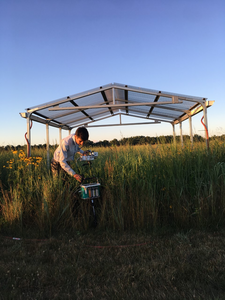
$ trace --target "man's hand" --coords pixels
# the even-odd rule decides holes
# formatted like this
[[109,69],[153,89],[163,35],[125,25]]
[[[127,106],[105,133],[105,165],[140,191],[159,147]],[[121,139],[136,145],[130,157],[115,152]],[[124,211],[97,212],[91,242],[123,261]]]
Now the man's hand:
[[83,178],[81,175],[77,174],[75,174],[74,177],[77,181],[82,182]]

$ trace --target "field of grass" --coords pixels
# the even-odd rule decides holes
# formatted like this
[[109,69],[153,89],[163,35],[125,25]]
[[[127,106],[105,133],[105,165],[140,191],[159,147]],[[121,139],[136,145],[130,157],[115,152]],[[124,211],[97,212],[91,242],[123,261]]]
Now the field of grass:
[[[98,219],[98,229],[115,231],[134,230],[150,230],[168,227],[187,230],[191,228],[218,228],[224,225],[225,207],[225,145],[215,141],[207,152],[204,142],[193,146],[187,144],[184,148],[168,144],[152,146],[148,145],[138,146],[123,146],[111,148],[98,148],[99,156],[92,164],[91,168],[75,161],[72,165],[76,171],[88,177],[96,175],[101,183],[101,198],[96,200],[96,208]],[[28,229],[39,236],[49,237],[62,230],[73,230],[86,231],[90,226],[92,214],[90,201],[79,199],[79,192],[75,193],[79,188],[78,184],[74,178],[54,179],[46,164],[46,152],[38,149],[33,151],[31,159],[27,159],[24,151],[5,151],[0,155],[1,188],[0,201],[1,205],[0,224],[1,231],[9,231],[23,236]]]
[[225,234],[224,230],[225,216],[225,145],[215,140],[209,145],[211,150],[207,151],[204,143],[187,144],[182,148],[178,145],[168,144],[98,148],[99,156],[92,164],[91,168],[75,161],[73,165],[74,169],[86,177],[97,176],[101,185],[101,198],[95,200],[98,223],[97,228],[92,228],[93,217],[90,200],[81,200],[78,193],[79,185],[73,178],[53,178],[46,164],[46,154],[44,150],[34,148],[31,159],[27,159],[24,151],[1,150],[0,161],[0,249],[1,253],[0,264],[1,299],[224,299],[225,289]]

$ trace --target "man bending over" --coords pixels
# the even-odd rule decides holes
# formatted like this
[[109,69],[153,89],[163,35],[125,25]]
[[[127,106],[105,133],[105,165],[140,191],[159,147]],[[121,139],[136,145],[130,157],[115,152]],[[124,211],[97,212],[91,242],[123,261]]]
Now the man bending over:
[[84,151],[80,149],[80,145],[81,147],[85,141],[88,140],[89,134],[86,128],[84,127],[80,127],[76,130],[75,134],[72,134],[67,137],[63,139],[62,139],[60,144],[55,151],[54,154],[53,158],[51,162],[51,168],[53,175],[58,175],[61,173],[66,173],[72,176],[77,180],[80,182],[82,181],[82,176],[78,174],[76,174],[74,170],[70,167],[69,162],[74,160],[74,157],[77,152],[83,155],[87,154],[88,152],[89,151]]

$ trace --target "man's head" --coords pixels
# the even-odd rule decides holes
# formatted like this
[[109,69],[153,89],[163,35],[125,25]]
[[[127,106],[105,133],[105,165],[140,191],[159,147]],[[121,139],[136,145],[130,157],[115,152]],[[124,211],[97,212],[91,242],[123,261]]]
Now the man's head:
[[85,141],[88,140],[89,134],[86,128],[84,127],[81,127],[77,128],[77,129],[75,133],[75,139],[76,143],[80,146],[82,146]]

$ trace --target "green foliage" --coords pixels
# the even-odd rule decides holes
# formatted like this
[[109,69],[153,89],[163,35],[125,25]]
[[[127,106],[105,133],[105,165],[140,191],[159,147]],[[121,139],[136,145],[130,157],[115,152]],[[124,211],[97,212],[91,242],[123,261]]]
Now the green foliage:
[[[195,228],[218,227],[224,225],[225,205],[225,148],[223,142],[215,140],[211,142],[209,151],[206,150],[205,143],[195,143],[193,147],[188,141],[183,148],[174,144],[163,143],[155,145],[121,146],[95,148],[99,153],[99,157],[93,162],[91,167],[74,162],[72,166],[75,170],[86,177],[97,176],[102,186],[101,191],[101,198],[95,200],[99,229],[119,231],[139,229],[151,230],[164,227],[180,228],[184,229]],[[40,236],[49,236],[60,230],[87,230],[90,226],[92,221],[92,208],[89,200],[81,200],[78,193],[79,187],[78,183],[72,177],[54,179],[51,174],[46,164],[46,153],[44,149],[36,148],[32,150],[33,157],[28,160],[22,150],[1,150],[0,164],[1,184],[0,203],[1,207],[0,218],[0,230],[15,230],[23,233],[25,229],[32,228],[36,229]],[[51,157],[55,149],[51,148]]]

